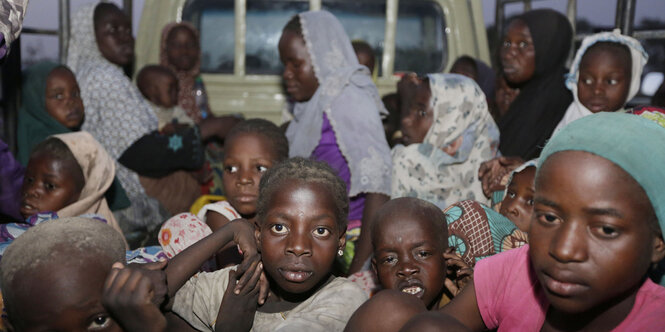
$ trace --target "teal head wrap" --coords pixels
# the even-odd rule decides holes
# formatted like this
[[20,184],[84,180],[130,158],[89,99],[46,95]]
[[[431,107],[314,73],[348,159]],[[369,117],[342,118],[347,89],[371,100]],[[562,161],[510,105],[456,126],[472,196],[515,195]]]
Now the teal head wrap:
[[537,168],[540,173],[542,164],[554,153],[568,150],[588,152],[606,159],[620,167],[639,183],[646,193],[656,214],[661,230],[665,235],[665,172],[662,167],[665,163],[665,152],[662,148],[665,138],[665,129],[655,122],[640,116],[622,113],[612,113],[602,112],[576,120],[565,127],[548,142],[541,154]]

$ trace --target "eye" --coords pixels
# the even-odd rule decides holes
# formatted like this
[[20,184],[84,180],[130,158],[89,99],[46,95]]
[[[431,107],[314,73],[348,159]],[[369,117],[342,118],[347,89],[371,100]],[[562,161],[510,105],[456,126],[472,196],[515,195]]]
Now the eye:
[[418,252],[418,256],[422,258],[430,257],[432,255],[431,252],[424,250],[419,250]]
[[583,79],[581,80],[583,84],[588,85],[590,85],[594,82],[590,79],[586,78],[587,79]]
[[608,84],[610,85],[614,85],[618,84],[618,80],[614,79],[610,79],[609,81],[608,79]]
[[224,171],[230,173],[236,173],[238,171],[238,167],[236,166],[234,166],[228,165],[224,167]]
[[47,182],[45,182],[44,185],[45,189],[49,191],[51,191],[57,188],[56,187],[54,184]]
[[105,314],[100,314],[94,317],[90,323],[88,327],[89,332],[90,331],[98,331],[103,330],[107,328],[111,325],[111,321],[108,315],[104,313]]
[[534,200],[532,199],[528,199],[527,201],[527,205],[532,206],[534,205]]
[[547,225],[545,226],[554,225],[562,222],[561,221],[557,216],[547,213],[540,213],[538,214],[537,215],[537,220],[542,224]]
[[426,117],[427,115],[427,111],[423,109],[421,109],[417,110],[417,112],[418,116],[422,117]]
[[314,234],[320,237],[324,237],[330,235],[331,232],[326,228],[324,227],[318,227],[314,230]]
[[396,263],[397,259],[393,256],[388,256],[384,257],[379,261],[383,264],[392,264]]
[[64,99],[64,95],[62,93],[59,93],[55,94],[54,98],[58,100],[60,100]]
[[600,226],[594,227],[594,231],[600,235],[601,237],[611,239],[616,238],[620,234],[618,229],[612,226],[608,225],[602,225]]
[[528,43],[523,41],[524,42],[520,42],[519,45],[519,47],[523,49],[527,48],[529,45]]
[[511,45],[512,44],[508,41],[503,41],[502,45],[504,49],[505,48],[509,48]]
[[25,177],[24,179],[24,183],[31,184],[34,182],[34,178],[32,177]]
[[286,234],[288,230],[284,225],[280,224],[276,224],[272,226],[271,227],[270,229],[273,233],[278,234]]
[[507,194],[508,197],[512,199],[515,198],[516,194],[514,192],[510,191],[508,191]]
[[260,165],[259,166],[258,164],[257,169],[260,173],[263,173],[267,171],[268,169],[268,167]]

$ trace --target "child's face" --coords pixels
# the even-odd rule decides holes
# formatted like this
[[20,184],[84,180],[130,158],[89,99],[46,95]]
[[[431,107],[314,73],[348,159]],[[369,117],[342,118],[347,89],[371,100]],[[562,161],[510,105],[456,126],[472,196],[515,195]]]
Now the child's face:
[[122,331],[121,327],[112,319],[102,304],[102,296],[103,286],[110,269],[110,265],[101,263],[93,259],[88,259],[85,264],[49,264],[39,269],[35,273],[27,274],[14,282],[14,289],[21,289],[21,293],[16,295],[16,300],[12,312],[17,313],[19,317],[9,317],[20,331]]
[[529,29],[524,21],[517,19],[510,24],[504,37],[500,52],[500,60],[502,64],[503,74],[506,80],[514,84],[520,84],[529,81],[533,76],[535,72],[535,49],[532,37]]
[[72,130],[77,130],[82,124],[84,117],[84,108],[80,93],[79,87],[75,78],[71,71],[63,68],[55,68],[48,76],[46,82],[46,92],[45,107],[48,113],[61,124]]
[[233,137],[225,144],[225,155],[223,163],[224,167],[223,178],[223,185],[227,200],[241,215],[252,218],[255,215],[257,203],[259,183],[262,176],[268,169],[272,167],[275,159],[271,144],[266,137],[252,133],[241,133]]
[[182,27],[175,27],[169,34],[167,41],[167,55],[168,61],[180,71],[187,71],[192,69],[198,60],[200,52],[199,43],[194,34],[189,29]]
[[[21,215],[25,218],[42,211],[57,211],[77,201],[80,195],[81,188],[78,184],[83,183],[82,174],[80,171],[80,166],[71,162],[61,160],[46,153],[39,153],[31,157],[27,166],[22,187],[20,211]],[[76,174],[75,170],[79,170],[79,174]]]
[[589,153],[577,151],[558,152],[547,159],[536,179],[535,210],[529,233],[530,257],[536,274],[552,307],[569,314],[585,312],[611,302],[624,303],[632,307],[635,293],[642,282],[651,264],[663,258],[663,240],[648,222],[655,216],[649,200],[640,185],[627,173],[606,159]]
[[477,82],[477,71],[476,67],[472,64],[466,61],[462,60],[459,60],[455,62],[451,68],[450,73],[454,73],[458,74],[463,75],[472,79]]
[[378,278],[383,288],[398,290],[418,297],[429,307],[439,300],[446,276],[446,262],[443,256],[446,246],[439,235],[446,230],[436,229],[435,223],[425,218],[403,210],[397,209],[391,213],[385,213],[386,218],[379,222],[381,226],[374,230],[373,238],[374,256],[372,261],[377,272]]
[[159,81],[155,83],[155,95],[152,99],[156,99],[151,101],[157,105],[168,108],[175,107],[178,103],[178,83],[176,77],[173,75],[161,74],[156,76]]
[[95,24],[95,35],[100,53],[109,61],[119,66],[124,66],[133,61],[134,53],[134,40],[131,30],[131,23],[126,15],[120,9],[116,8],[107,10],[105,12]]
[[581,103],[593,113],[602,112],[612,112],[621,109],[626,102],[630,86],[630,71],[617,55],[605,49],[594,50],[592,49],[584,55],[580,63],[579,79],[577,84],[578,90],[578,97]]
[[287,94],[297,102],[304,102],[310,100],[318,88],[319,83],[316,77],[312,63],[304,41],[302,37],[292,31],[286,30],[281,36],[278,47],[279,47],[280,59],[284,66],[283,78]]
[[433,122],[433,111],[431,103],[431,93],[428,81],[426,80],[417,85],[414,84],[402,85],[399,91],[402,102],[401,123],[400,129],[403,135],[403,144],[406,145],[422,143]]
[[292,180],[286,182],[280,191],[273,192],[264,220],[260,220],[256,235],[266,273],[282,291],[291,294],[301,294],[316,290],[329,278],[331,269],[337,253],[345,244],[345,230],[338,229],[334,197],[322,184]]
[[533,212],[534,199],[534,187],[535,167],[528,167],[518,173],[514,174],[512,180],[508,186],[506,195],[501,204],[500,213],[510,219],[522,232],[528,232]]

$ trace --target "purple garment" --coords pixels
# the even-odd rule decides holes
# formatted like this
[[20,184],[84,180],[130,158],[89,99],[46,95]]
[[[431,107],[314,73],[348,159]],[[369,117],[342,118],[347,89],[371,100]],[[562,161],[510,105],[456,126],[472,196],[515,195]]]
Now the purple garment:
[[16,160],[6,144],[0,139],[0,213],[4,214],[17,220],[23,220],[19,212],[20,196],[21,188],[25,171],[22,165]]
[[[332,127],[327,117],[326,113],[323,113],[323,119],[321,139],[313,152],[311,157],[318,161],[323,161],[332,167],[345,182],[347,187],[347,194],[349,191],[351,174],[346,160],[340,150]],[[350,198],[348,221],[362,220],[365,200],[365,194],[361,194]]]

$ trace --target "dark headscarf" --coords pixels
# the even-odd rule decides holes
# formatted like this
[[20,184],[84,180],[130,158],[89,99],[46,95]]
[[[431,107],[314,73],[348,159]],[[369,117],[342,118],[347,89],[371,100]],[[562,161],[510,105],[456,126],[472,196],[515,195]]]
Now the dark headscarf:
[[512,156],[519,156],[526,160],[538,157],[545,143],[563,116],[572,99],[570,91],[565,87],[564,76],[566,72],[565,63],[570,50],[572,37],[572,29],[566,17],[556,11],[547,9],[541,9],[528,12],[513,18],[524,21],[529,29],[534,43],[535,53],[535,69],[534,76],[520,88],[520,93],[511,105],[506,115],[499,120],[499,126],[501,137],[499,149],[503,155]]

